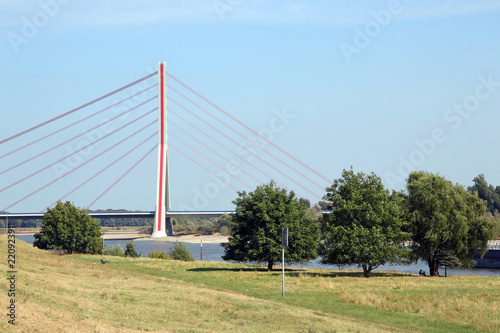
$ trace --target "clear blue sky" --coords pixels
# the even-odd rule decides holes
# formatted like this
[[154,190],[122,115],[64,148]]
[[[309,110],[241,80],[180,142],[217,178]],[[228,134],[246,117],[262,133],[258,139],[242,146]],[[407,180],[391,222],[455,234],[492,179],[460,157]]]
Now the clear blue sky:
[[[283,172],[289,179],[258,160],[252,163],[298,195],[315,202],[324,195],[324,189],[347,168],[379,175],[388,189],[402,189],[409,170],[425,170],[441,174],[451,181],[469,186],[476,175],[483,173],[490,184],[500,185],[498,166],[500,162],[500,2],[492,0],[464,1],[280,1],[219,0],[189,1],[135,1],[7,0],[0,4],[0,89],[1,113],[0,140],[69,110],[155,71],[159,61],[166,61],[169,72],[256,131],[274,128],[272,142],[327,178],[328,182],[266,144],[271,154],[283,160],[283,165],[261,151],[257,155]],[[232,187],[218,184],[209,173],[170,148],[172,209],[230,210],[236,194]],[[153,210],[155,197],[156,157],[154,152],[92,207]],[[41,211],[120,155],[114,152],[59,181],[9,209],[14,212]],[[89,204],[156,143],[153,139],[124,160],[66,198],[82,208]],[[110,117],[103,115],[22,151],[0,160],[0,172]],[[66,155],[80,143],[81,138],[0,176],[2,188]],[[50,169],[0,193],[0,209],[4,208],[57,177],[57,171]],[[98,110],[95,106],[0,146],[0,155]],[[170,133],[189,142],[223,166],[227,162],[198,144],[177,128],[169,126]],[[238,154],[239,146],[201,127],[230,150],[212,146],[226,158],[234,159],[229,150]],[[220,170],[170,136],[169,141],[214,173]],[[106,139],[75,163],[82,163],[116,142]],[[213,143],[170,113],[168,118],[207,144]],[[239,167],[265,183],[270,180],[249,165],[243,164]],[[246,137],[251,134],[208,106],[215,114]],[[155,131],[154,126],[129,143],[130,148]],[[228,128],[220,129],[242,145],[244,139]],[[240,191],[250,189],[232,176],[229,183]],[[243,173],[239,177],[252,188],[259,183]],[[136,129],[155,119],[154,114],[141,121]],[[131,116],[113,123],[116,128],[131,120]],[[306,180],[285,165],[299,171],[313,181]],[[287,115],[286,121],[276,119],[276,114]],[[147,111],[157,105],[153,102],[142,110]]]

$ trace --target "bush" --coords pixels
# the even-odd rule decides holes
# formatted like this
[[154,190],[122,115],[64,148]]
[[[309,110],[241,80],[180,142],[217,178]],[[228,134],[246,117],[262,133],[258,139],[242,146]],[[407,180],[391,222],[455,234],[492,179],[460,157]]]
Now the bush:
[[116,244],[113,246],[108,247],[103,251],[103,255],[114,256],[122,256],[122,258],[125,254],[123,249],[121,245],[120,244]]
[[195,261],[195,260],[188,249],[185,245],[184,243],[181,243],[177,241],[173,244],[173,246],[168,253],[172,259],[176,260],[187,261]]
[[149,225],[143,228],[139,231],[139,234],[152,234],[153,230],[153,226],[151,225]]
[[130,242],[127,242],[125,253],[124,252],[125,257],[140,257],[142,253],[142,252],[138,254],[135,248],[135,243],[132,241],[128,241]]
[[220,234],[223,236],[228,236],[230,235],[230,231],[229,227],[225,226],[222,226],[220,229]]
[[157,259],[172,260],[172,259],[168,254],[161,251],[155,251],[150,253],[149,253],[147,257],[150,258]]
[[214,223],[210,221],[204,221],[203,223],[199,225],[198,229],[198,233],[199,232],[205,235],[209,235],[213,234],[216,229]]

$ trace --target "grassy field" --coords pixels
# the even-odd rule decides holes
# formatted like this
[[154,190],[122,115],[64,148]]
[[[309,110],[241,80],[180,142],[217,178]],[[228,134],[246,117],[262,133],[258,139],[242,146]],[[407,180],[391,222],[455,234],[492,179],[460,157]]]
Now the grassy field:
[[[259,267],[225,263],[164,261],[142,258],[109,258],[109,264],[100,265],[100,257],[83,255],[59,256],[35,249],[31,245],[18,241],[16,245],[16,328],[8,324],[7,309],[10,300],[6,275],[0,280],[1,332],[136,332],[140,331],[173,332],[397,332],[500,332],[500,278],[472,277],[425,278],[394,273],[375,273],[371,279],[362,278],[359,272],[337,272],[322,270],[289,269],[286,273],[286,297],[281,297],[281,271],[271,272]],[[5,258],[0,261],[0,270],[7,272],[7,236],[0,236],[0,245]]]

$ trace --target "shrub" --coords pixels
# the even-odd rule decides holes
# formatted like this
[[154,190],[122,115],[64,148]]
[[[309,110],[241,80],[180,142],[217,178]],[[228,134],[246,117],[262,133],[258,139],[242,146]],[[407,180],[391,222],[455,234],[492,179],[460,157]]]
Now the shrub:
[[143,228],[139,231],[139,234],[151,234],[153,230],[153,226],[152,225],[148,225],[150,226],[147,226]]
[[114,256],[121,256],[123,257],[125,255],[122,247],[120,244],[116,244],[113,246],[108,247],[103,251],[103,255]]
[[132,241],[128,241],[130,242],[127,242],[125,253],[124,252],[125,257],[141,257],[139,256],[143,253],[137,253],[136,249],[135,248],[135,243]]
[[195,261],[195,260],[188,249],[185,245],[184,243],[181,243],[177,241],[173,244],[173,246],[168,253],[172,259],[176,260],[187,261]]
[[230,235],[230,231],[228,227],[226,226],[222,226],[220,229],[220,234],[223,236],[228,236]]
[[155,251],[150,253],[149,253],[147,257],[149,258],[158,259],[171,260],[172,258],[170,257],[168,253],[165,253],[161,251]]
[[198,228],[198,231],[203,234],[205,235],[209,235],[213,234],[215,230],[215,226],[213,222],[209,221],[203,221]]

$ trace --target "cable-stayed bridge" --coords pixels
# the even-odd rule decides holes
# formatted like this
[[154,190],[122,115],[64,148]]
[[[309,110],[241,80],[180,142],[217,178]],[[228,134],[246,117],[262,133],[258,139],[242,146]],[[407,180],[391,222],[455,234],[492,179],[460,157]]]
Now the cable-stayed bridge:
[[[195,167],[206,172],[221,187],[231,188],[235,191],[253,190],[256,186],[272,179],[280,186],[288,190],[295,189],[302,192],[302,196],[320,200],[330,180],[273,142],[272,131],[282,130],[287,118],[274,117],[267,128],[257,132],[167,71],[165,63],[158,63],[158,70],[79,106],[0,140],[0,212],[0,217],[23,218],[41,218],[45,210],[53,206],[60,200],[72,199],[79,193],[86,193],[86,199],[90,201],[85,208],[96,218],[137,217],[154,218],[153,238],[173,234],[171,217],[209,217],[220,216],[231,211],[186,210],[173,212],[170,203],[170,191],[171,179],[168,154],[172,152],[185,161],[182,167]],[[93,211],[92,207],[104,197],[125,178],[130,179],[134,169],[152,159],[156,161],[156,195],[154,211]],[[11,213],[20,205],[32,202],[41,203],[42,211],[35,213]],[[138,183],[128,190],[132,196],[144,182],[141,174]],[[207,185],[205,189],[207,196],[214,195],[219,191]],[[22,127],[23,120],[11,126]],[[88,199],[88,194],[92,194],[92,200]],[[145,191],[153,192],[152,188]]]

